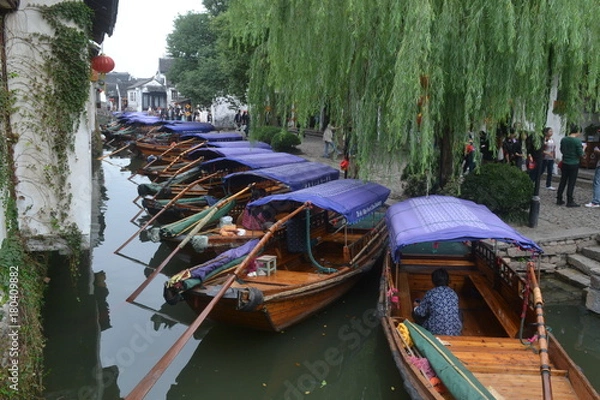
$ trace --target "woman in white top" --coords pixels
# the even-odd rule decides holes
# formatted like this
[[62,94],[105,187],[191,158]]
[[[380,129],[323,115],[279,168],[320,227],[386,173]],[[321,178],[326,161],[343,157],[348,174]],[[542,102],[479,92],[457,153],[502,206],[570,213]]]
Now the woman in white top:
[[556,190],[552,185],[552,179],[554,166],[554,162],[556,155],[556,145],[552,138],[553,134],[553,131],[551,127],[547,127],[543,129],[544,137],[544,145],[542,167],[541,173],[546,172],[546,189],[551,190]]

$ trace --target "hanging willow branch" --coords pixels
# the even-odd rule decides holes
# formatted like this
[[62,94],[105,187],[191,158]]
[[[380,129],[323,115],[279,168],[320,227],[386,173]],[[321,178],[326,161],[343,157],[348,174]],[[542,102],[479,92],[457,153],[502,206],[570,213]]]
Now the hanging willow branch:
[[459,152],[471,126],[487,126],[490,130],[509,116],[538,130],[545,125],[552,83],[557,82],[561,101],[565,106],[565,117],[577,119],[586,100],[587,106],[597,109],[600,102],[600,26],[597,22],[600,6],[597,0],[544,1],[540,0],[404,0],[232,0],[228,14],[233,37],[257,46],[250,84],[250,104],[258,114],[268,106],[283,110],[294,108],[301,123],[325,105],[333,120],[352,127],[352,139],[359,148],[361,168],[372,160],[381,163],[383,154],[395,159],[400,152],[406,152],[413,164],[425,171],[437,159],[435,143],[449,131],[454,151]]

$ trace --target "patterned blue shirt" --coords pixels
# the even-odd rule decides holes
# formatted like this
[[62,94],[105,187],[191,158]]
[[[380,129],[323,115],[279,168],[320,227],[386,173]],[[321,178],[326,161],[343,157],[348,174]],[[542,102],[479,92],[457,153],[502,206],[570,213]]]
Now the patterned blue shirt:
[[462,330],[462,322],[460,317],[458,297],[454,290],[447,286],[438,286],[428,291],[422,299],[420,304],[414,310],[415,315],[426,318],[422,325],[425,328],[435,335],[460,335]]

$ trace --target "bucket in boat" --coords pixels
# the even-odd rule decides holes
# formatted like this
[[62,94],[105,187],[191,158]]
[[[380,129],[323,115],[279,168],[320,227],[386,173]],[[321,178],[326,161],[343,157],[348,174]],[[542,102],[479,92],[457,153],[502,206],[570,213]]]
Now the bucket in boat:
[[219,227],[222,227],[226,225],[232,225],[233,223],[233,218],[230,216],[222,216],[220,220]]

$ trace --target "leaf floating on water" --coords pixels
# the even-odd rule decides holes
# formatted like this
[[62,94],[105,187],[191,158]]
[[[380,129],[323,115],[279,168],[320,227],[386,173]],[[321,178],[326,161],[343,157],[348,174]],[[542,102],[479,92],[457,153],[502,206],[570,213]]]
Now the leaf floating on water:
[[327,383],[324,379],[321,383],[320,389],[321,388],[322,388],[327,385]]

